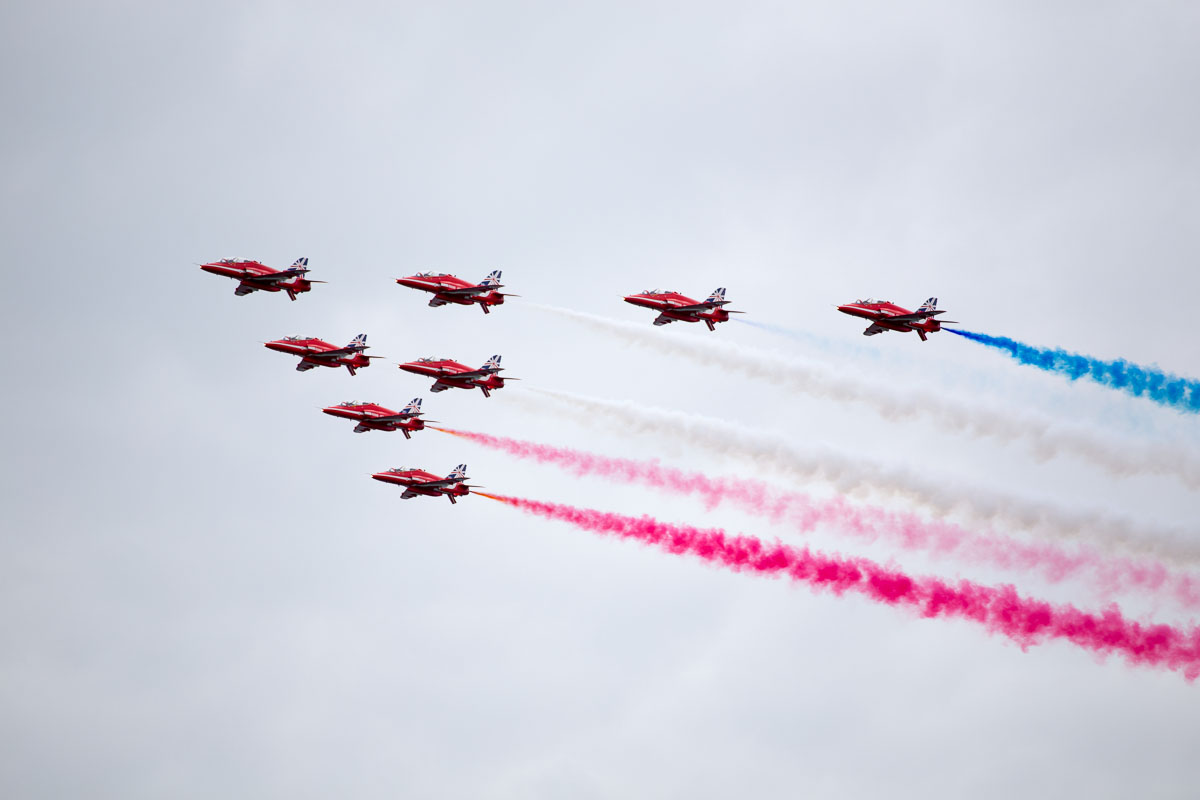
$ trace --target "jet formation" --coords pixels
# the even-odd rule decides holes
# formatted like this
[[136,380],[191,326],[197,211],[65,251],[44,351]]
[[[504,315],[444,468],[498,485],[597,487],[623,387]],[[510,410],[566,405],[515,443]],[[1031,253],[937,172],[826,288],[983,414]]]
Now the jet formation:
[[[202,270],[239,281],[234,293],[239,297],[259,291],[270,293],[285,292],[293,302],[299,294],[310,292],[313,284],[325,282],[308,279],[308,259],[301,257],[286,269],[276,270],[254,260],[224,259],[199,265]],[[422,272],[396,279],[398,285],[430,293],[430,307],[450,305],[478,305],[485,314],[514,294],[502,293],[501,270],[495,270],[476,285],[448,273]],[[727,309],[726,289],[720,286],[701,303],[678,292],[653,289],[623,297],[626,303],[659,312],[652,325],[660,326],[676,322],[703,322],[710,331],[741,311]],[[938,319],[937,298],[932,296],[914,312],[887,301],[868,299],[836,306],[840,312],[872,321],[863,334],[869,336],[887,331],[904,332],[915,331],[922,341],[951,321]],[[477,370],[451,359],[427,357],[399,364],[400,370],[435,379],[429,391],[437,393],[453,388],[469,390],[479,388],[485,397],[515,378],[502,378],[501,355],[494,355]],[[345,367],[352,376],[378,356],[365,356],[367,334],[359,334],[342,348],[312,336],[290,336],[264,343],[266,348],[301,358],[295,369],[304,373],[316,367]],[[348,401],[320,409],[327,415],[355,422],[354,433],[400,431],[407,440],[433,420],[424,420],[419,396],[397,411],[373,402]],[[476,487],[467,483],[466,466],[462,464],[444,478],[418,468],[400,467],[371,475],[375,480],[404,487],[402,499],[424,496],[446,496],[452,504]]]

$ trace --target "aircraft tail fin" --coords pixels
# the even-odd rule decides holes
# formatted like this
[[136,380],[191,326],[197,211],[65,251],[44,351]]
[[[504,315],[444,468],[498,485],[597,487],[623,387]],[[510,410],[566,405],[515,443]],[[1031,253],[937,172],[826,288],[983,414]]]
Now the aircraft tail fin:
[[719,287],[713,291],[713,292],[705,301],[705,305],[716,305],[725,302],[725,297],[726,289],[723,287]]
[[367,349],[366,340],[368,336],[364,333],[360,333],[352,339],[352,341],[346,345],[346,349],[363,350]]
[[931,312],[936,310],[938,299],[937,297],[930,297],[918,308],[917,313]]
[[405,406],[401,413],[405,415],[413,416],[421,414],[421,409],[422,399],[418,397],[413,399],[410,403]]
[[480,286],[484,286],[491,287],[500,285],[502,272],[501,270],[494,270],[486,278],[481,281]]
[[459,464],[449,475],[445,476],[447,480],[464,481],[467,479],[467,468],[465,464]]
[[480,369],[484,371],[500,371],[501,356],[499,355],[493,355]]
[[304,273],[308,271],[308,257],[300,257],[291,266],[288,271],[291,272]]

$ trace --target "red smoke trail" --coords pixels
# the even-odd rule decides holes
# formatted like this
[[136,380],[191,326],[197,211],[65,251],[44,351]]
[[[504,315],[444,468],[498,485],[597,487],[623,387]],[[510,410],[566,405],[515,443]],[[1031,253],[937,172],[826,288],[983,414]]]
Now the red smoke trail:
[[647,461],[607,457],[582,451],[473,432],[435,428],[520,458],[563,467],[577,475],[597,475],[617,481],[645,485],[679,494],[699,494],[710,509],[726,500],[749,512],[776,521],[786,521],[806,532],[823,523],[868,540],[884,537],[907,549],[918,549],[1012,570],[1037,570],[1053,583],[1084,572],[1092,574],[1102,591],[1109,594],[1130,586],[1149,591],[1169,591],[1184,608],[1200,609],[1200,583],[1193,576],[1176,574],[1160,563],[1107,556],[1092,548],[1080,546],[1073,553],[1051,544],[1014,541],[999,536],[972,533],[954,524],[924,520],[914,514],[895,512],[868,505],[853,506],[841,498],[819,499],[797,492],[784,492],[757,481],[731,478],[716,479]]
[[495,499],[537,516],[568,522],[582,529],[657,546],[673,554],[691,554],[712,563],[765,576],[787,575],[793,580],[840,595],[854,591],[882,604],[909,608],[926,618],[943,617],[969,619],[982,625],[990,632],[1005,635],[1024,649],[1051,639],[1063,639],[1101,656],[1119,652],[1129,664],[1164,668],[1181,672],[1190,683],[1200,676],[1200,627],[1187,630],[1163,624],[1143,624],[1125,619],[1115,603],[1100,613],[1087,613],[1069,605],[1059,605],[1020,596],[1012,585],[990,587],[963,580],[954,585],[932,577],[913,577],[865,559],[830,556],[746,536],[729,536],[722,530],[663,523],[647,516],[633,517],[526,499],[493,495]]

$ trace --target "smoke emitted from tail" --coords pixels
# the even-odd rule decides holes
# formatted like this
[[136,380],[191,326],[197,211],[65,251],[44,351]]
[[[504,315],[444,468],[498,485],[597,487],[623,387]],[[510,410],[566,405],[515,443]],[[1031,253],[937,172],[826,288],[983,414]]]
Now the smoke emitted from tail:
[[821,481],[843,494],[902,499],[940,515],[955,514],[973,523],[1026,531],[1041,538],[1083,541],[1106,548],[1145,555],[1183,567],[1200,566],[1200,543],[1197,534],[1162,528],[1130,519],[1098,513],[1075,513],[1051,504],[976,487],[964,487],[947,480],[928,479],[904,466],[889,467],[824,449],[805,448],[789,442],[774,433],[715,418],[534,388],[522,397],[509,399],[535,404],[539,411],[558,411],[583,424],[600,424],[622,435],[653,438],[676,445],[694,448],[720,458],[736,458],[798,483]]
[[1116,476],[1164,475],[1176,478],[1192,489],[1200,489],[1200,462],[1187,450],[1171,444],[1149,444],[1132,441],[1117,441],[1089,428],[1061,426],[1047,417],[987,408],[921,390],[904,391],[833,371],[826,367],[717,340],[683,336],[586,313],[551,306],[535,305],[538,309],[560,315],[634,344],[652,347],[728,373],[739,374],[823,399],[868,406],[888,420],[926,419],[940,427],[978,438],[1024,443],[1041,460],[1067,455],[1082,458]]
[[819,499],[800,492],[784,491],[755,480],[725,477],[717,478],[664,466],[655,461],[609,457],[584,451],[475,432],[438,428],[444,432],[513,456],[559,467],[578,476],[593,475],[624,483],[641,485],[678,494],[700,496],[710,508],[727,502],[748,513],[789,524],[804,533],[826,524],[839,532],[872,541],[881,538],[901,547],[1008,569],[1036,570],[1052,583],[1081,574],[1089,574],[1105,594],[1129,588],[1167,592],[1184,607],[1200,609],[1200,583],[1190,575],[1176,574],[1158,562],[1108,557],[1083,544],[1072,553],[1051,544],[1022,542],[990,534],[972,533],[952,523],[925,520],[912,513],[898,512],[868,505],[854,506],[842,498]]
[[1200,382],[1164,372],[1154,367],[1141,366],[1124,360],[1106,361],[1056,348],[1044,348],[1026,344],[1007,337],[1000,337],[964,330],[948,330],[954,334],[1004,352],[1020,363],[1065,376],[1073,381],[1085,377],[1097,383],[1118,390],[1135,397],[1144,397],[1156,403],[1183,412],[1200,413]]
[[823,554],[743,535],[728,535],[724,531],[661,522],[648,516],[636,517],[514,497],[503,497],[503,501],[533,515],[565,522],[597,534],[638,541],[677,555],[688,555],[736,571],[771,577],[784,576],[813,588],[841,595],[852,592],[884,605],[906,608],[925,618],[953,618],[970,620],[1017,643],[1023,649],[1052,640],[1064,640],[1101,656],[1117,653],[1132,665],[1162,668],[1181,673],[1190,682],[1200,676],[1200,629],[1128,621],[1114,603],[1098,614],[1022,596],[1010,585],[988,586],[964,580],[952,583],[931,577],[914,577],[863,558],[850,558]]

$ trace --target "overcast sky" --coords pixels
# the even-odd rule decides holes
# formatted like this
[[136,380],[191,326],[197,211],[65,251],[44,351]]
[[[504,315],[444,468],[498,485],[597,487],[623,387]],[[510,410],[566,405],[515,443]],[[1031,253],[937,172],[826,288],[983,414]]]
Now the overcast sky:
[[[736,324],[656,332],[823,359],[845,374],[1054,419],[1115,440],[1200,449],[1200,422],[1093,386],[1064,384],[955,336],[861,335],[864,325],[830,306],[870,294],[913,308],[931,294],[966,328],[1200,376],[1192,301],[1200,292],[1200,6],[1186,2],[645,3],[8,3],[0,7],[0,256],[5,266],[0,315],[11,351],[4,387],[0,554],[0,793],[7,797],[762,797],[1193,797],[1200,782],[1200,690],[1175,673],[1134,668],[1056,642],[1025,651],[968,623],[922,619],[857,598],[821,595],[538,520],[482,498],[406,500],[368,474],[405,463],[443,474],[465,461],[473,480],[493,491],[803,542],[795,532],[744,514],[526,464],[438,433],[358,435],[317,409],[350,398],[396,407],[422,395],[428,417],[461,427],[780,482],[769,470],[546,413],[530,389],[566,391],[718,417],[946,482],[1182,527],[1199,538],[1197,496],[1168,477],[1115,478],[1072,457],[1039,462],[1019,445],[963,437],[926,421],[902,423],[611,339],[530,304],[560,305],[650,326],[652,316],[619,298],[654,285],[702,298],[719,285],[747,318],[822,335],[824,348]],[[813,539],[822,549],[888,559],[915,572],[1015,583],[1022,592],[1099,608],[1092,588],[862,546],[832,530]],[[435,308],[393,279],[429,268],[477,280],[498,267],[516,298],[486,317],[474,308]],[[234,285],[195,266],[231,255],[283,267],[303,255],[322,284],[293,304],[282,295],[233,296]],[[479,365],[495,352],[519,383],[494,394],[441,392],[394,364],[430,354]],[[352,378],[342,369],[305,372],[261,342],[308,333],[341,345],[362,331],[381,360]],[[1164,602],[1127,594],[1121,607],[1159,621],[1187,623],[1190,615]]]

